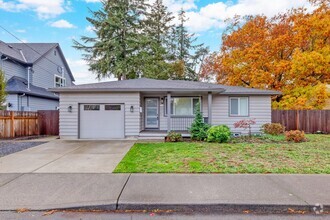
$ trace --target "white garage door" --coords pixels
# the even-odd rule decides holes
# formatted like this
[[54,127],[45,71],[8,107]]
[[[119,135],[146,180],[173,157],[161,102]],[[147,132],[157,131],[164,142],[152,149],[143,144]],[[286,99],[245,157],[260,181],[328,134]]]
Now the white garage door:
[[80,125],[79,123],[80,131],[80,139],[107,139],[124,138],[124,104],[80,104]]

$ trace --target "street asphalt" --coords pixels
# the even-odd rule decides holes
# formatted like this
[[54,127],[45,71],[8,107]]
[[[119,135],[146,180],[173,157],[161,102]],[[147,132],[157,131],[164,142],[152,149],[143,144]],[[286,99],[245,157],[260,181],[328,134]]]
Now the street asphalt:
[[57,220],[59,219],[64,220],[66,219],[71,220],[75,219],[84,220],[91,220],[89,219],[98,220],[220,220],[218,219],[225,220],[308,220],[312,219],[321,220],[328,220],[330,216],[329,215],[293,214],[268,215],[260,214],[259,215],[253,214],[227,214],[205,213],[188,213],[184,214],[180,213],[162,214],[148,212],[146,213],[123,213],[91,212],[57,212],[53,213],[49,212],[27,212],[19,213],[18,212],[6,212],[0,212],[0,219],[4,219],[8,220],[10,219],[39,220],[41,219],[46,220]]
[[241,213],[245,211],[261,213],[281,213],[307,211],[307,213],[320,212],[328,212],[330,205],[330,175],[245,175],[241,174],[233,175],[209,174],[71,174],[60,174],[29,173],[27,174],[0,174],[0,211],[9,211],[22,209],[35,210],[71,209],[100,210],[155,210],[153,209],[184,211],[215,211],[223,213]]

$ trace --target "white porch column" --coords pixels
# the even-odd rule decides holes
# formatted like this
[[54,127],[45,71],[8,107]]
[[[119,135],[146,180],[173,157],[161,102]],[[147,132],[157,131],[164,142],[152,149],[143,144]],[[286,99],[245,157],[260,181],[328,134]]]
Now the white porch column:
[[208,124],[212,125],[212,92],[209,92],[208,95]]
[[170,132],[171,130],[171,94],[169,91],[167,94],[167,131]]

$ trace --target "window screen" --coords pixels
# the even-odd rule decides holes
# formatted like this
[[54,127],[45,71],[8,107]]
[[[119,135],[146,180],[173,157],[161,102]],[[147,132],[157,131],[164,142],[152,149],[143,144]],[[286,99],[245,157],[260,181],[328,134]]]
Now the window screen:
[[105,110],[120,111],[121,109],[121,105],[105,105]]
[[248,97],[234,97],[230,98],[230,115],[233,116],[248,116],[249,114],[249,108]]
[[84,105],[84,110],[87,111],[99,111],[100,109],[100,105]]
[[[196,108],[200,108],[200,105],[196,105],[201,102],[199,97],[173,97],[171,101],[171,114],[175,116],[192,116],[195,114],[196,110]],[[165,98],[165,115],[167,115],[167,98]]]

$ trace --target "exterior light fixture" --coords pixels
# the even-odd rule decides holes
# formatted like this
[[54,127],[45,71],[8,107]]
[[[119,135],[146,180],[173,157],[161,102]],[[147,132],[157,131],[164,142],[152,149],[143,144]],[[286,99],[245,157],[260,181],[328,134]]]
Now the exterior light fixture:
[[130,112],[133,113],[134,112],[134,108],[133,104],[130,108]]
[[72,106],[70,106],[72,105],[68,106],[68,112],[72,112]]

